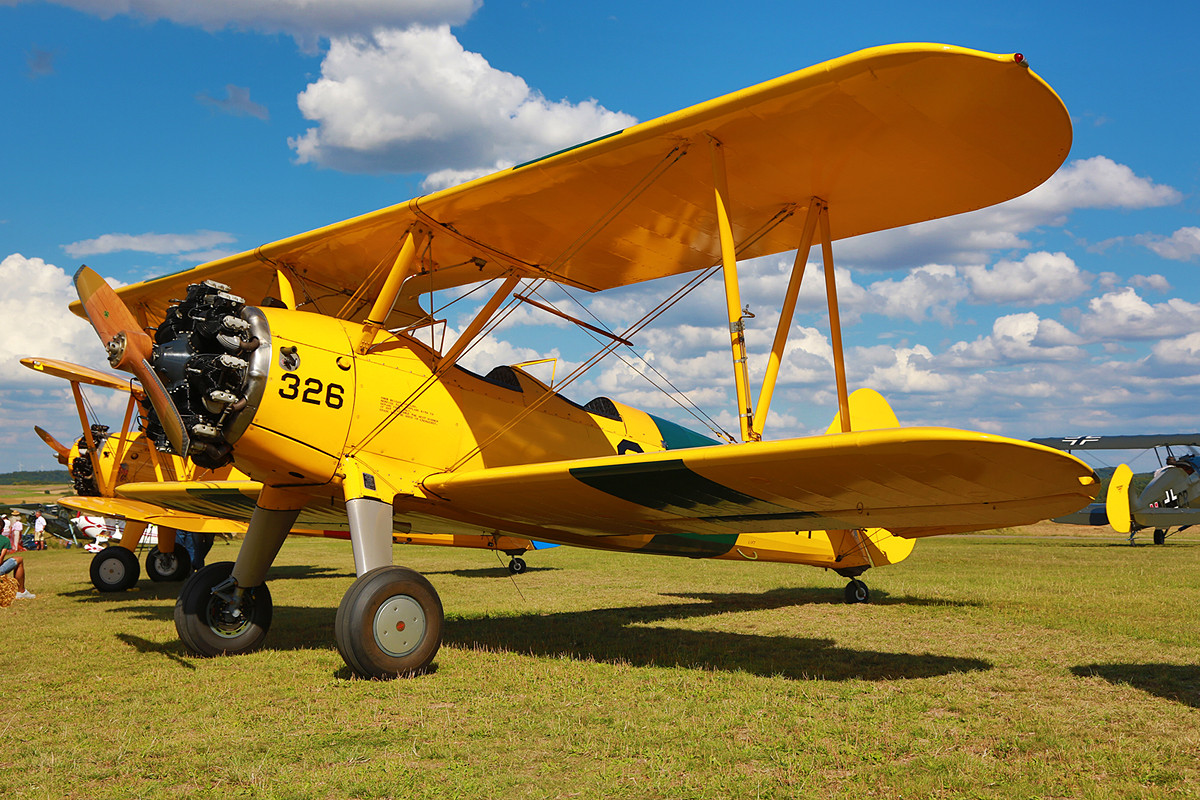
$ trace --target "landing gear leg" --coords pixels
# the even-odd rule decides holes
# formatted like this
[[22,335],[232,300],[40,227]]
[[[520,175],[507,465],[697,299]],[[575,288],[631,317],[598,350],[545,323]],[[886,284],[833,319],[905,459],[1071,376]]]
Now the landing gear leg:
[[444,614],[440,599],[429,581],[415,571],[391,565],[392,505],[370,498],[354,498],[346,501],[357,577],[339,604],[335,624],[335,636],[338,649],[348,666],[360,676],[382,679],[421,673],[428,668],[440,647]]
[[866,584],[862,581],[856,578],[851,580],[847,585],[844,591],[844,596],[845,602],[849,604],[864,603],[869,602],[870,596],[869,590]]
[[265,584],[265,576],[299,513],[299,507],[283,510],[264,507],[264,502],[280,506],[269,487],[264,487],[250,521],[245,538],[235,563],[225,562],[210,565],[192,575],[183,586],[175,607],[174,616],[178,635],[189,652],[202,656],[251,652],[260,646],[269,629],[272,613],[270,594]]

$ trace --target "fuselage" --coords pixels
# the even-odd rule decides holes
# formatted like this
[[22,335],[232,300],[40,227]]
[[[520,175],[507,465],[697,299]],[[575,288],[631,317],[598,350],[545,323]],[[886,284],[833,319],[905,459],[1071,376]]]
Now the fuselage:
[[[365,326],[333,317],[283,308],[241,308],[240,316],[250,322],[253,347],[224,354],[246,363],[238,385],[214,352],[197,353],[185,362],[212,365],[210,376],[189,368],[174,370],[187,385],[174,384],[171,395],[188,398],[191,406],[181,409],[195,431],[219,431],[205,446],[208,452],[227,452],[239,469],[262,483],[313,496],[312,503],[336,514],[342,507],[346,479],[363,480],[394,505],[396,533],[444,534],[448,533],[505,534],[603,549],[813,564],[851,571],[890,559],[862,542],[858,532],[785,532],[721,537],[668,534],[657,536],[584,536],[462,513],[424,487],[426,477],[442,473],[714,445],[715,441],[627,405],[603,397],[578,405],[518,367],[500,366],[483,376],[444,362],[435,350],[406,333],[380,333],[365,352],[357,352]],[[181,343],[158,343],[178,364],[184,362]],[[893,548],[892,562],[905,557],[912,545],[902,541]],[[217,391],[229,403],[205,403]]]

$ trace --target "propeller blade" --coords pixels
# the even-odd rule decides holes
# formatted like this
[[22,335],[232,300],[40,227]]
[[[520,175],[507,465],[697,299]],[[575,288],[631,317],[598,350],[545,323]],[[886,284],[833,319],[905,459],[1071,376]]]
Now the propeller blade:
[[[108,283],[97,273],[86,266],[81,266],[74,276],[75,287],[86,314],[100,338],[106,345],[121,333],[125,333],[128,338],[138,338],[129,336],[135,332],[141,334],[149,345],[149,337],[145,334],[132,313]],[[150,354],[147,347],[146,358]]]
[[163,384],[147,360],[143,359],[130,366],[140,382],[147,398],[155,410],[169,442],[176,453],[185,458],[189,455],[191,448],[190,437],[179,412]]
[[63,465],[68,465],[70,449],[57,440],[54,436],[39,426],[35,426],[34,430],[37,434],[56,454],[58,462]]
[[108,283],[96,272],[82,265],[74,277],[74,283],[85,312],[108,352],[109,363],[114,367],[134,374],[154,409],[172,447],[179,456],[187,457],[190,451],[190,437],[179,412],[150,363],[154,346],[151,339],[143,330],[132,313]]

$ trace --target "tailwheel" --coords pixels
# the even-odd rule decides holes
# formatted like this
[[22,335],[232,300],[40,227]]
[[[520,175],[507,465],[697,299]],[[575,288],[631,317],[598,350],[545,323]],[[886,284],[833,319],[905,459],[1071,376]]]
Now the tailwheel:
[[185,647],[190,653],[201,656],[248,653],[259,648],[269,629],[273,610],[270,592],[265,584],[245,589],[236,586],[230,577],[234,566],[233,562],[220,562],[207,566],[193,574],[183,586],[175,606],[174,618],[178,634]]
[[172,553],[162,553],[157,546],[152,548],[147,556],[145,564],[147,573],[151,580],[156,582],[183,581],[191,573],[191,558],[185,549],[177,545]]
[[101,592],[112,592],[123,591],[135,585],[140,575],[140,567],[136,556],[126,548],[119,546],[109,546],[95,555],[90,565],[90,577],[95,588]]
[[866,584],[862,581],[858,579],[852,579],[847,585],[844,592],[845,602],[851,604],[869,602],[870,596],[869,590]]
[[339,652],[352,670],[365,677],[382,679],[422,673],[432,662],[441,644],[444,614],[439,596],[427,579],[413,570],[395,566],[382,566],[365,573],[352,584],[340,603],[335,620],[335,636]]
[[521,557],[513,557],[508,564],[508,569],[511,574],[521,574],[527,571],[528,568],[526,563]]
[[1167,533],[1167,529],[1155,529],[1153,533],[1153,543],[1156,545],[1161,545],[1165,544]]

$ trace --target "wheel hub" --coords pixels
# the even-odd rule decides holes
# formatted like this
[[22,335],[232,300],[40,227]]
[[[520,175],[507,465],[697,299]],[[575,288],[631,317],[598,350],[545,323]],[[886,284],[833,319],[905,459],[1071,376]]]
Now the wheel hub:
[[381,604],[374,617],[374,637],[377,644],[387,655],[394,657],[402,657],[414,651],[420,644],[425,634],[426,622],[424,611],[415,599],[407,595],[399,595],[390,598]]
[[224,638],[235,638],[244,632],[250,624],[252,607],[248,596],[243,596],[242,606],[233,606],[224,599],[214,594],[210,599],[207,612],[209,626],[215,634]]
[[121,582],[125,578],[126,572],[125,566],[119,558],[112,557],[104,560],[99,570],[100,573],[107,583],[114,584]]

